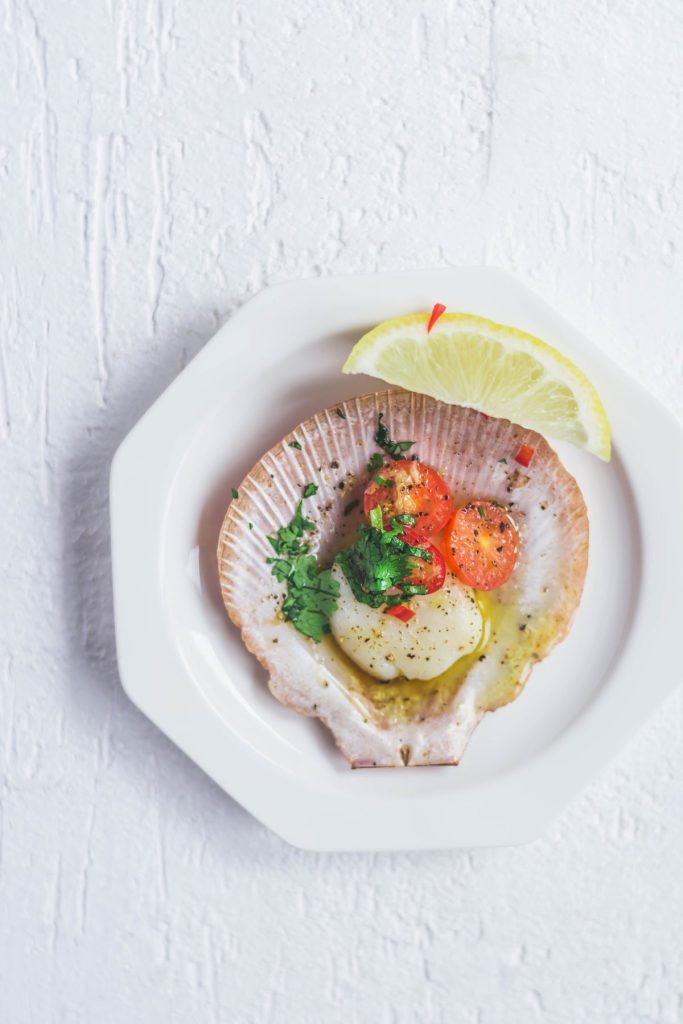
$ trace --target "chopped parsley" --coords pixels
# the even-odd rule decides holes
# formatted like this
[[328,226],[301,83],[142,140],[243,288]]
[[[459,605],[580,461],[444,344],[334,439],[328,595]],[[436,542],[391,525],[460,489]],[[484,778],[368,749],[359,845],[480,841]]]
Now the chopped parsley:
[[[400,515],[392,518],[388,530],[384,526],[382,508],[378,506],[370,511],[370,524],[361,523],[355,543],[336,557],[357,601],[373,607],[395,607],[415,595],[427,593],[427,586],[413,581],[418,566],[414,559],[431,562],[431,555],[425,549],[409,544],[403,539],[404,527],[414,525],[416,516]],[[287,592],[282,604],[282,615],[300,632],[318,642],[330,631],[329,618],[336,609],[340,595],[339,583],[334,579],[330,568],[321,568],[305,535],[315,530],[315,524],[302,514],[303,500],[318,494],[318,485],[310,482],[303,486],[302,496],[291,522],[267,538],[276,556],[266,559],[277,582],[286,584]],[[393,459],[399,459],[414,445],[414,441],[393,441],[380,413],[375,438],[379,447]],[[388,488],[393,482],[377,473],[384,465],[384,455],[375,452],[369,460],[368,469],[377,484]],[[354,499],[344,507],[344,516],[349,514],[361,503]],[[302,444],[295,439],[288,442],[290,447],[301,451]],[[339,407],[335,414],[346,420],[344,411]]]
[[238,499],[239,495],[239,493],[237,489],[233,487],[231,489],[231,494],[233,499]]
[[497,459],[498,463],[505,464],[507,465],[507,460],[505,457],[501,457],[503,458]]
[[336,608],[340,592],[339,584],[333,579],[330,569],[321,569],[315,557],[310,552],[310,546],[304,536],[315,529],[314,523],[303,516],[301,500],[289,525],[279,529],[276,535],[267,537],[276,557],[267,558],[272,574],[278,581],[287,585],[287,594],[282,605],[282,612],[285,619],[291,622],[299,632],[319,643],[324,633],[329,633],[329,618]]
[[431,562],[431,555],[424,549],[409,544],[401,538],[406,525],[414,525],[416,517],[409,515],[392,517],[389,530],[384,528],[381,506],[377,506],[370,511],[370,524],[360,523],[357,540],[354,544],[337,555],[336,561],[340,566],[357,601],[375,608],[385,605],[393,608],[415,595],[427,593],[427,586],[410,582],[417,568],[415,557]]
[[254,526],[253,522],[249,521],[248,523],[248,527],[250,531],[253,530]]
[[285,557],[301,553],[302,540],[304,533],[315,530],[315,525],[303,516],[302,504],[300,500],[293,518],[288,526],[279,528],[275,536],[269,536],[268,540],[277,555]]
[[379,447],[394,459],[400,459],[406,451],[410,449],[416,443],[413,441],[394,441],[392,440],[387,427],[383,422],[384,413],[380,413],[378,417],[378,423],[375,435],[375,440]]
[[486,511],[483,505],[479,505],[478,508],[478,512],[480,517],[485,519],[486,517]]

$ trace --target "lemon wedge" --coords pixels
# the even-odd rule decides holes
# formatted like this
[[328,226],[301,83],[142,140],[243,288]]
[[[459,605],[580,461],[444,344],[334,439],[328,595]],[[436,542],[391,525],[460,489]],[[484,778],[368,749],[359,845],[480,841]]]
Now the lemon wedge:
[[581,370],[552,346],[530,334],[474,315],[459,313],[443,313],[427,334],[429,314],[416,314],[387,320],[363,336],[353,348],[343,368],[343,373],[365,373],[410,390],[425,394],[444,402],[472,408],[490,415],[507,419],[550,438],[569,442],[608,461],[611,453],[610,427],[603,405],[595,388]]

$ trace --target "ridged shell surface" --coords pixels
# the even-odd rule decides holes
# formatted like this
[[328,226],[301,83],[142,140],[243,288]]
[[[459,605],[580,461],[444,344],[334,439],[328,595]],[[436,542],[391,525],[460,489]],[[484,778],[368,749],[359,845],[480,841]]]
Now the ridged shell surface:
[[[520,692],[532,668],[566,635],[581,595],[588,558],[588,522],[582,492],[543,437],[506,421],[405,391],[381,391],[324,410],[303,423],[265,454],[239,486],[239,497],[230,504],[219,536],[218,565],[224,603],[246,644],[268,672],[271,691],[278,700],[302,714],[319,717],[332,731],[339,747],[353,767],[457,764],[481,715],[511,701]],[[266,560],[273,552],[266,538],[290,520],[307,482],[318,484],[318,494],[304,502],[305,514],[317,524],[310,543],[323,562],[353,538],[361,511],[344,514],[352,500],[361,499],[370,456],[378,450],[374,437],[381,412],[393,438],[416,440],[414,450],[423,462],[436,468],[451,486],[457,504],[484,498],[510,507],[521,534],[520,556],[509,583],[483,598],[487,631],[478,652],[436,681],[382,683],[365,677],[329,638],[317,644],[298,633],[279,613],[285,588],[274,580]],[[536,450],[527,470],[513,459],[522,443]]]

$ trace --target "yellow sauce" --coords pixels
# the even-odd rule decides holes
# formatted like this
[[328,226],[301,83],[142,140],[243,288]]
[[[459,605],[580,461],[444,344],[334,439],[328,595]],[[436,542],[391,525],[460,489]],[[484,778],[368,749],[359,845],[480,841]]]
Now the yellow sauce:
[[[416,721],[440,713],[450,705],[469,672],[480,658],[494,657],[488,652],[494,639],[501,642],[495,673],[488,688],[478,695],[478,705],[481,711],[494,710],[517,698],[536,662],[545,655],[548,646],[552,646],[556,625],[550,620],[525,620],[516,604],[502,604],[496,592],[474,591],[483,621],[482,637],[476,650],[454,662],[447,670],[431,680],[415,680],[403,678],[383,682],[368,674],[347,656],[331,635],[324,637],[321,644],[328,667],[335,664],[345,685],[367,711],[368,717],[386,726],[408,721]],[[327,556],[331,559],[350,542],[355,533],[359,516],[353,515],[345,525],[344,533]],[[443,537],[440,533],[429,539],[443,551]]]
[[371,718],[387,726],[410,720],[415,722],[442,712],[449,706],[469,672],[479,659],[494,656],[489,653],[492,639],[503,641],[498,653],[494,681],[486,692],[479,695],[479,706],[482,711],[495,709],[514,699],[518,694],[545,643],[545,638],[552,632],[550,623],[524,622],[516,605],[504,605],[489,593],[476,591],[475,595],[482,615],[483,627],[481,640],[475,651],[459,659],[444,672],[430,680],[413,680],[404,678],[383,682],[370,676],[344,653],[331,635],[323,640],[328,662],[336,663],[349,691],[357,695]]

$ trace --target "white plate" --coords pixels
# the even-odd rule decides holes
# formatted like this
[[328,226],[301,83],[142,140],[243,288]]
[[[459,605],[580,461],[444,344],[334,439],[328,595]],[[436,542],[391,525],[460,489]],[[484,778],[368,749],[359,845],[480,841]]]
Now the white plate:
[[[300,847],[331,850],[407,849],[519,843],[536,837],[575,792],[587,782],[680,680],[678,641],[683,549],[675,544],[683,518],[683,432],[674,418],[570,325],[513,278],[495,269],[449,269],[312,280],[277,286],[263,291],[226,324],[141,420],[119,448],[112,467],[111,508],[117,649],[123,686],[136,705],[245,808],[286,839]],[[459,767],[351,771],[319,721],[297,716],[270,696],[262,669],[246,650],[223,610],[216,571],[216,538],[231,492],[263,452],[298,422],[331,403],[381,386],[367,378],[342,376],[339,370],[352,344],[370,327],[388,317],[431,308],[435,301],[525,329],[555,344],[589,374],[603,397],[613,427],[614,457],[609,466],[567,447],[559,453],[582,487],[589,510],[591,533],[590,560],[584,597],[571,634],[534,673],[519,700],[483,719]]]

